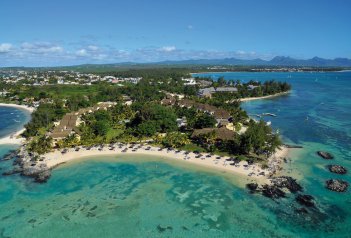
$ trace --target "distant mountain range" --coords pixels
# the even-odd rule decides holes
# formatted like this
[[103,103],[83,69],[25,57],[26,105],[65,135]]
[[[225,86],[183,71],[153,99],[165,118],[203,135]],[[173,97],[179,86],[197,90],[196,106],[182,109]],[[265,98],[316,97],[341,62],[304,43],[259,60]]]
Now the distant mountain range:
[[166,61],[147,63],[125,62],[118,63],[98,64],[87,64],[67,66],[49,67],[6,67],[4,68],[18,69],[33,68],[42,69],[46,68],[55,69],[90,69],[88,70],[96,69],[131,68],[148,68],[160,66],[165,67],[171,66],[175,67],[200,66],[258,66],[262,67],[266,66],[273,67],[275,66],[280,67],[328,67],[351,68],[351,59],[345,58],[326,59],[318,57],[316,57],[309,59],[297,59],[289,57],[283,56],[277,56],[270,60],[254,59],[239,59],[235,58],[213,59],[195,59],[175,61]]
[[159,64],[164,64],[175,65],[179,64],[183,65],[187,64],[192,65],[238,65],[255,66],[253,65],[262,66],[299,66],[322,67],[351,67],[351,59],[345,58],[326,59],[317,57],[310,59],[305,60],[301,59],[296,59],[289,57],[281,56],[277,56],[270,60],[254,59],[246,60],[234,58],[216,59],[204,59],[194,60],[172,61],[165,61],[157,63]]

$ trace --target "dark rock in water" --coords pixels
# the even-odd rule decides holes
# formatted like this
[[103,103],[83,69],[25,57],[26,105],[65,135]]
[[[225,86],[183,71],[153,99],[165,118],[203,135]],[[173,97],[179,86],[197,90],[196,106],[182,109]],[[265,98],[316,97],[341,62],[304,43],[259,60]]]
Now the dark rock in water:
[[17,152],[16,150],[12,150],[8,152],[8,153],[4,155],[1,161],[4,161],[9,160],[15,157],[16,155],[17,157]]
[[22,158],[16,157],[18,158],[15,158],[14,162],[13,160],[13,165],[21,165],[22,163]]
[[293,145],[285,144],[283,145],[287,148],[303,148],[303,146],[297,145]]
[[172,230],[174,229],[170,226],[162,227],[164,226],[158,225],[157,228],[159,232],[163,232],[167,230]]
[[50,178],[51,174],[50,170],[45,170],[47,171],[43,171],[38,174],[33,178],[35,178],[35,182],[42,183],[48,182],[46,181]]
[[285,197],[285,194],[281,189],[274,185],[263,185],[262,194],[267,197],[274,199],[278,198]]
[[309,207],[314,207],[315,205],[313,200],[315,199],[310,195],[303,195],[299,194],[298,196],[297,194],[296,200],[299,204]]
[[97,206],[96,205],[89,210],[92,211],[93,211],[97,209]]
[[256,183],[249,183],[245,185],[247,186],[246,187],[252,192],[256,191],[257,187],[258,189],[258,184]]
[[307,209],[302,207],[303,208],[299,208],[295,210],[297,213],[303,214],[307,214],[308,212],[308,210]]
[[35,223],[37,220],[33,218],[34,219],[31,219],[27,222],[30,223]]
[[338,192],[345,192],[347,190],[348,186],[348,182],[347,182],[343,180],[335,179],[331,179],[326,181],[326,187],[330,190]]
[[328,167],[329,171],[334,173],[341,174],[345,174],[347,173],[347,169],[344,167],[340,165],[328,165]]
[[43,165],[34,166],[33,167],[31,163],[27,163],[24,167],[23,165],[23,170],[21,173],[21,175],[30,177],[34,178],[34,181],[40,183],[44,183],[50,178],[51,174],[50,168],[49,170],[46,165],[42,164]]
[[276,186],[280,188],[285,188],[289,189],[290,192],[294,193],[300,191],[302,191],[302,189],[301,185],[298,184],[294,178],[287,176],[281,176],[279,177],[275,177],[271,179],[271,182]]
[[321,157],[328,160],[333,159],[334,159],[334,156],[331,154],[327,152],[323,151],[318,151],[317,154]]
[[14,167],[12,170],[6,171],[2,173],[3,176],[7,176],[19,173],[23,172],[21,171],[23,170],[19,167]]
[[95,217],[97,215],[91,212],[88,212],[86,216],[87,217]]

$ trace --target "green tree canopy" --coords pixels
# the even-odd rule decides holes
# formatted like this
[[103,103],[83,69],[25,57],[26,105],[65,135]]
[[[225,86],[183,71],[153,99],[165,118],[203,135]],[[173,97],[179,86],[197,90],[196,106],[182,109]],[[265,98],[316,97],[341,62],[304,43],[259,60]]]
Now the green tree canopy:
[[216,120],[213,116],[206,113],[200,113],[196,118],[194,124],[194,128],[199,129],[205,128],[214,127],[217,121]]

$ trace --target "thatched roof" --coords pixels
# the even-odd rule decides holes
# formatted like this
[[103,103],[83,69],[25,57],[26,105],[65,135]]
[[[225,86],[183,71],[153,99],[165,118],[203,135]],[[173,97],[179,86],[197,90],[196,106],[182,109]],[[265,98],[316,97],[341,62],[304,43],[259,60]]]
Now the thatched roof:
[[213,132],[215,133],[217,139],[222,140],[229,140],[233,139],[235,133],[232,131],[224,127],[220,127],[222,128],[206,128],[194,130],[194,131],[191,137],[194,138],[198,137],[198,136],[207,134]]
[[188,107],[193,107],[201,111],[208,112],[211,114],[213,114],[216,119],[226,119],[230,118],[230,113],[225,110],[208,104],[198,103],[192,100],[186,99],[182,99],[184,100],[181,100],[177,103],[181,106]]

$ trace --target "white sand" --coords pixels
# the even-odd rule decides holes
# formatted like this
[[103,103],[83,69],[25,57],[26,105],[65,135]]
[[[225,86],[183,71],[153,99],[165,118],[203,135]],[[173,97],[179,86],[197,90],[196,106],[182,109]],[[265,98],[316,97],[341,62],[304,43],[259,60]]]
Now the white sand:
[[[24,143],[25,139],[19,136],[26,130],[23,128],[19,128],[19,130],[5,137],[1,138],[0,139],[0,144],[20,144]],[[28,111],[30,113],[31,113],[36,109],[34,108],[23,105],[11,104],[0,103],[0,106],[5,107],[11,107],[20,109]]]
[[271,95],[264,96],[260,97],[252,97],[238,99],[242,102],[250,101],[255,100],[265,99],[272,98],[288,94],[291,92],[289,90],[288,92],[284,92]]
[[[161,151],[158,151],[159,147],[153,147],[149,150],[146,150],[147,145],[140,148],[133,152],[131,148],[127,148],[131,145],[125,145],[121,148],[115,147],[115,150],[109,150],[109,146],[105,146],[101,151],[94,147],[90,150],[82,149],[78,152],[73,149],[69,149],[64,155],[58,150],[45,154],[43,161],[38,162],[38,165],[42,164],[46,164],[49,168],[53,168],[60,164],[88,157],[107,156],[115,155],[116,156],[124,154],[146,155],[161,157],[164,159],[169,159],[187,162],[198,165],[230,172],[237,175],[248,176],[261,182],[268,182],[267,177],[270,172],[266,169],[262,169],[256,164],[245,167],[243,166],[248,164],[244,161],[240,162],[237,167],[230,165],[231,161],[226,161],[229,157],[224,156],[219,159],[218,160],[216,155],[209,157],[207,153],[202,153],[201,158],[196,158],[196,154],[192,153],[186,155],[184,150],[177,153],[173,150],[168,152],[166,148]],[[288,150],[287,148],[283,148],[274,155],[276,157],[282,157],[286,155]],[[264,172],[266,175],[259,175],[260,172]],[[129,149],[125,152],[121,151],[126,148]],[[135,147],[140,145],[134,145]]]
[[24,128],[8,136],[1,138],[0,139],[0,145],[3,144],[21,144],[25,142],[25,138],[24,138],[20,136],[25,130]]

